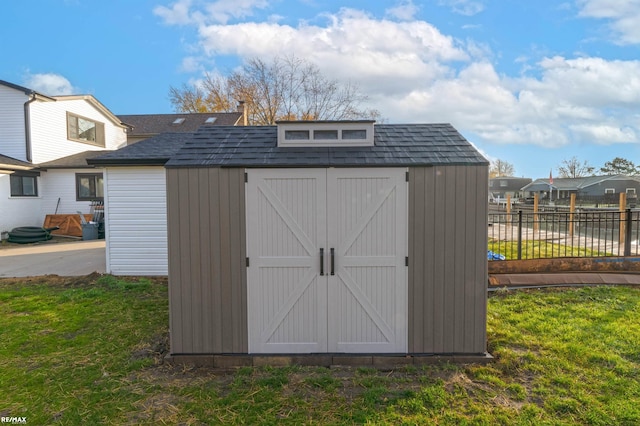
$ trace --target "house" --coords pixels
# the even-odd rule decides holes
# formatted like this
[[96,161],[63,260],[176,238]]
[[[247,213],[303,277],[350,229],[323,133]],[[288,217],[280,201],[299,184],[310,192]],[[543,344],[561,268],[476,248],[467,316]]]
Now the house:
[[166,276],[168,272],[166,181],[165,164],[193,134],[190,133],[164,133],[88,160],[89,164],[104,169],[105,187],[104,207],[106,224],[105,228],[106,246],[106,272],[115,275],[127,275]]
[[620,193],[626,193],[628,198],[637,198],[637,195],[640,191],[640,177],[621,175],[612,175],[608,176],[595,176],[576,178],[554,178],[551,184],[549,179],[537,179],[529,184],[522,187],[522,191],[533,194],[537,192],[542,200],[544,198],[549,199],[549,192],[552,191],[551,200],[568,200],[572,194],[576,194],[578,198],[611,197],[617,201]]
[[191,113],[157,114],[121,115],[117,116],[122,122],[127,124],[130,128],[127,134],[127,144],[130,145],[145,139],[164,133],[194,133],[200,127],[204,125],[246,125],[246,113],[244,103],[240,103],[237,112],[213,113]]
[[522,188],[532,182],[532,178],[505,177],[497,177],[489,179],[489,194],[492,199],[497,200],[499,199],[504,200],[509,196],[513,200],[524,197],[524,193]]
[[[166,207],[166,174],[164,165],[170,158],[201,126],[235,126],[243,120],[244,113],[171,114],[123,115],[118,117],[134,128],[128,133],[127,147],[86,160],[90,166],[104,169],[105,179],[105,206],[106,272],[116,275],[166,276],[168,272]],[[130,186],[132,181],[136,181],[136,187]]]
[[82,164],[77,155],[88,157],[94,152],[116,149],[126,145],[127,127],[112,113],[92,95],[50,96],[0,79],[0,201],[0,235],[18,226],[42,226],[46,214],[61,213],[74,214],[78,211],[89,213],[91,202],[102,199],[102,179],[101,170]]
[[[294,361],[327,365],[340,363],[340,355],[360,355],[357,362],[374,363],[377,355],[398,356],[405,362],[420,363],[433,354],[477,360],[486,358],[486,290],[487,286],[486,233],[488,161],[449,124],[376,125],[372,121],[280,122],[275,126],[245,127],[218,126],[202,127],[165,163],[168,243],[171,359],[215,365],[251,365],[261,354],[298,354],[306,358],[288,358]],[[130,187],[113,188],[109,182],[106,196],[109,201],[112,189],[122,191],[120,197],[141,195]],[[117,226],[134,227],[127,223],[110,223],[112,233]]]

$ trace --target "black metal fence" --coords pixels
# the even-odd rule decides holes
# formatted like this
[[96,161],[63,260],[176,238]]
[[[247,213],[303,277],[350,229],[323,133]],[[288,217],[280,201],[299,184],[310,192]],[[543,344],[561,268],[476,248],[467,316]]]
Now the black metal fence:
[[640,226],[640,211],[628,209],[622,212],[617,211],[535,212],[525,212],[521,210],[514,213],[499,212],[489,214],[488,238],[490,251],[504,255],[508,259],[529,259],[575,257],[633,256],[639,254]]

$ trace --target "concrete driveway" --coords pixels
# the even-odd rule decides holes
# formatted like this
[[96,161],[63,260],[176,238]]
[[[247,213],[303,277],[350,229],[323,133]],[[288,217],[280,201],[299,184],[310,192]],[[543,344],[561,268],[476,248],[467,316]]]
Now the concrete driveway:
[[106,269],[105,248],[105,240],[93,240],[89,241],[60,242],[4,247],[0,248],[0,278],[38,276],[52,274],[62,276],[82,276],[95,272],[104,273]]

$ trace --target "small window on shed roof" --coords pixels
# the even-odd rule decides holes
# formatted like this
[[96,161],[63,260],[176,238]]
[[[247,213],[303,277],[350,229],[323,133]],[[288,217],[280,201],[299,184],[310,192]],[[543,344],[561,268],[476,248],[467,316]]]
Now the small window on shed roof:
[[181,117],[180,118],[176,118],[173,122],[174,125],[178,125],[183,123],[185,120],[185,118]]
[[217,119],[217,117],[209,117],[205,120],[205,124],[213,124]]

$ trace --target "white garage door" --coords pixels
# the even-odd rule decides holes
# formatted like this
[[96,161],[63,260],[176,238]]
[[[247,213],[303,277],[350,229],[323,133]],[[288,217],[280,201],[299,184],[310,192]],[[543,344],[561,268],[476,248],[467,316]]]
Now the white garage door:
[[247,251],[248,257],[249,349],[250,353],[303,353],[336,352],[357,353],[376,352],[380,353],[407,352],[407,273],[405,263],[407,252],[407,186],[404,168],[327,169],[283,169],[249,170],[247,188]]

